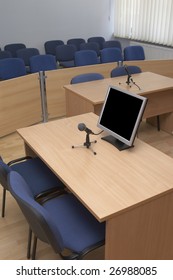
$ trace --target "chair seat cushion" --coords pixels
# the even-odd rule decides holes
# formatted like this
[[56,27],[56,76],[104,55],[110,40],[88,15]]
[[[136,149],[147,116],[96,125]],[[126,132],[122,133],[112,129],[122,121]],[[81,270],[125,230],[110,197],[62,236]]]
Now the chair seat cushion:
[[60,66],[65,67],[65,68],[74,67],[75,65],[73,60],[71,61],[62,61],[60,62]]
[[43,207],[48,210],[49,214],[54,217],[54,223],[56,224],[59,231],[63,239],[64,247],[78,253],[82,252],[83,250],[92,246],[99,242],[104,241],[105,237],[105,223],[99,223],[96,219],[79,201],[73,194],[66,194],[50,200],[44,203]]

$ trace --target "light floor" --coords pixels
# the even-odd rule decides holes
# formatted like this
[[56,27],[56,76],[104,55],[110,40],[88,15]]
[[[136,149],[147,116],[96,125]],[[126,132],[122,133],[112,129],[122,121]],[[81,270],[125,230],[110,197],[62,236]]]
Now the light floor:
[[[5,218],[0,218],[0,260],[22,260],[26,259],[26,250],[27,242],[28,226],[18,206],[14,200],[9,193],[7,193],[6,206],[6,214]],[[162,131],[158,132],[156,128],[147,124],[143,122],[140,127],[138,135],[139,138],[148,143],[157,149],[165,153],[171,157],[173,157],[173,136],[166,133]],[[19,136],[15,133],[5,137],[0,138],[0,154],[6,163],[7,162],[13,159],[24,155],[24,147],[23,142]],[[50,246],[38,240],[37,250],[37,254],[36,258],[40,260],[51,260],[60,259],[59,255],[55,254]],[[104,258],[104,247],[103,247],[89,254],[85,259],[96,259],[96,260]],[[0,187],[0,210],[1,208],[2,190]]]

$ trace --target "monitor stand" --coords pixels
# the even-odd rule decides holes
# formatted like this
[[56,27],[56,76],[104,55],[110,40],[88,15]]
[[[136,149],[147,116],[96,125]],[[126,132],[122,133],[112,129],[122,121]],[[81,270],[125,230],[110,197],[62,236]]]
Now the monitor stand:
[[106,141],[113,145],[120,151],[131,148],[134,146],[130,146],[122,142],[114,137],[110,135],[100,138]]

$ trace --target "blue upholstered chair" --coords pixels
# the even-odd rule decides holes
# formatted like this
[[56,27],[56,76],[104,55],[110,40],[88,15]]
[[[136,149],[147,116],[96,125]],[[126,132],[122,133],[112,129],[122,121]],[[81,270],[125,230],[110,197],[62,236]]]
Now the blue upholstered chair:
[[[2,207],[2,211],[1,216],[4,217],[5,215],[6,192],[10,189],[7,180],[8,174],[12,171],[18,172],[26,181],[34,199],[40,202],[44,201],[45,198],[51,196],[53,193],[59,195],[65,192],[64,184],[60,181],[48,167],[38,158],[23,157],[12,161],[7,164],[0,157],[0,182],[3,188]],[[27,254],[27,258],[30,258],[31,243],[32,237],[32,232],[29,228],[28,243]]]
[[143,47],[139,45],[135,45],[137,46],[128,46],[124,48],[124,59],[125,61],[140,60],[145,60],[145,55]]
[[99,48],[102,49],[103,47],[103,43],[105,42],[105,38],[101,36],[96,36],[88,38],[88,42],[95,42],[99,44]]
[[80,50],[94,50],[97,54],[97,56],[100,56],[100,48],[98,43],[94,42],[88,42],[86,43],[82,43],[80,46]]
[[[32,252],[32,259],[35,259],[37,243],[37,239],[49,244],[55,252],[59,254],[64,259],[81,259],[89,252],[103,245],[104,245],[105,233],[105,223],[99,223],[95,218],[79,201],[76,197],[69,193],[49,199],[41,205],[35,201],[28,185],[22,177],[17,172],[11,171],[8,176],[8,182],[10,191],[12,195],[16,200],[28,223],[29,227],[34,234],[34,240]],[[68,250],[68,254],[64,253]]]
[[40,54],[38,55],[37,55],[30,57],[30,71],[31,73],[35,73],[41,71],[45,71],[58,69],[57,68],[56,60],[54,56],[49,54]]
[[22,43],[11,43],[13,44],[9,44],[5,45],[4,50],[10,51],[10,52],[12,56],[13,57],[17,57],[17,52],[16,54],[17,50],[21,49],[26,48],[26,45]]
[[116,40],[107,40],[109,41],[105,41],[103,44],[103,48],[112,48],[113,47],[121,49],[119,50],[122,51],[122,47],[120,41]]
[[56,59],[60,66],[66,68],[73,67],[75,66],[74,61],[74,57],[76,50],[76,49],[75,45],[65,44],[63,45],[59,45],[61,46],[56,47]]
[[112,47],[110,48],[105,48],[100,51],[100,62],[103,63],[107,63],[114,62],[123,61],[123,57],[121,52],[119,48]]
[[83,43],[85,43],[85,39],[81,38],[71,38],[73,39],[68,39],[67,42],[67,44],[74,45],[75,45],[76,49],[76,50],[80,50],[80,45]]
[[17,50],[17,57],[23,59],[27,72],[30,72],[30,58],[35,55],[39,55],[40,54],[38,49],[36,48],[23,48],[25,49],[21,49]]
[[13,57],[12,56],[12,54],[8,51],[4,51],[6,50],[2,51],[0,49],[0,59],[9,58]]
[[[126,73],[125,67],[121,66],[122,67],[117,67],[112,70],[110,75],[111,75],[112,78],[115,77],[127,75],[127,71]],[[129,74],[135,74],[140,73],[142,72],[140,67],[136,66],[127,66],[127,67]]]
[[76,76],[71,79],[71,84],[73,84],[87,82],[91,81],[104,79],[104,76],[102,74],[98,73],[83,73],[85,74],[81,74]]
[[19,58],[5,58],[0,60],[0,80],[7,80],[9,79],[18,77],[26,75],[26,70],[25,65],[23,60]]
[[56,47],[60,45],[62,45],[65,43],[61,40],[48,40],[50,41],[46,41],[44,44],[45,52],[46,54],[50,54],[56,56]]
[[95,51],[91,50],[79,50],[81,51],[77,51],[75,52],[74,61],[76,66],[82,66],[89,65],[98,64],[98,60],[97,53]]
[[38,49],[36,48],[23,48],[25,49],[21,49],[17,50],[17,57],[20,58],[24,60],[25,66],[29,66],[30,64],[30,57],[35,56],[33,55],[38,55],[40,54]]

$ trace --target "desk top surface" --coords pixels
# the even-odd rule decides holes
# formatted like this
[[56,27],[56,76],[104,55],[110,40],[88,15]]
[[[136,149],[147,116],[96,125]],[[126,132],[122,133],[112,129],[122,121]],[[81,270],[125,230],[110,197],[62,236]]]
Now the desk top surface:
[[138,94],[145,94],[157,91],[157,92],[162,90],[167,89],[173,88],[173,79],[168,77],[157,74],[150,72],[143,72],[141,73],[132,75],[133,81],[140,87],[140,91],[139,89],[136,85],[132,84],[130,85],[132,86],[127,85],[126,80],[127,82],[127,76],[122,76],[114,78],[106,78],[102,80],[99,80],[95,81],[76,84],[70,85],[65,85],[64,88],[68,90],[67,93],[72,92],[84,98],[85,99],[89,100],[94,104],[98,104],[102,103],[105,98],[105,96],[109,86],[117,86],[121,88],[125,89]]
[[97,140],[97,143],[92,144],[92,148],[98,155],[94,155],[91,150],[84,147],[76,148],[72,149],[72,145],[84,144],[86,133],[78,130],[77,125],[82,122],[96,133],[100,131],[97,126],[98,116],[92,113],[86,114],[40,124],[25,128],[18,129],[18,132],[24,140],[27,145],[52,169],[55,174],[63,180],[66,185],[95,216],[100,221],[104,221],[129,209],[137,206],[165,193],[173,191],[173,159],[164,154],[138,139],[135,140],[134,147],[120,152],[115,147],[101,139],[103,134],[97,136],[91,135],[91,140]]

